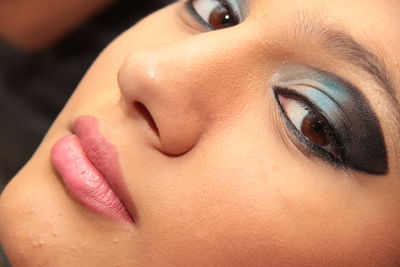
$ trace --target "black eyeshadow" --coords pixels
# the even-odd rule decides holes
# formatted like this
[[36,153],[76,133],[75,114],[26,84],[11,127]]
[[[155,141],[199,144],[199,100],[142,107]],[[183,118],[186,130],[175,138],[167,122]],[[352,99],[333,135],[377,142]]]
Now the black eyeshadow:
[[302,137],[300,131],[295,134],[299,141],[306,145],[307,149],[315,151],[324,159],[349,168],[371,174],[380,175],[388,173],[388,164],[387,151],[379,121],[367,100],[360,90],[348,82],[332,73],[319,70],[309,66],[296,64],[285,64],[273,78],[274,88],[275,94],[285,92],[290,94],[294,94],[304,99],[311,106],[324,116],[334,130],[337,149],[340,153],[340,158],[336,158],[328,153],[324,153],[321,148]]

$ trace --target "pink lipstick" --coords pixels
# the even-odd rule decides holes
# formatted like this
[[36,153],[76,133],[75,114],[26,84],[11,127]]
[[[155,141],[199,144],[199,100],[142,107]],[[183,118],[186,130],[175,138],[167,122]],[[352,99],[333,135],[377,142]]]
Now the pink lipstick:
[[130,203],[129,195],[123,182],[116,150],[101,134],[98,128],[98,122],[96,118],[89,116],[80,116],[74,123],[72,128],[73,134],[65,136],[56,142],[52,149],[51,156],[53,164],[61,176],[66,186],[74,197],[83,204],[89,208],[99,213],[126,223],[133,223],[132,217],[129,213],[124,202]]

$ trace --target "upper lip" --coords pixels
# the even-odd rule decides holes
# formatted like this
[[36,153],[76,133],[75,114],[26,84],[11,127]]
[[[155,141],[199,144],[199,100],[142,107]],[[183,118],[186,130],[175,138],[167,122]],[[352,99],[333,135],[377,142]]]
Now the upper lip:
[[123,177],[122,171],[118,159],[118,155],[114,145],[107,140],[101,133],[98,127],[98,121],[95,117],[89,116],[79,116],[72,125],[72,132],[80,139],[84,153],[92,163],[105,178],[126,209],[133,222],[136,220],[136,210],[131,198]]

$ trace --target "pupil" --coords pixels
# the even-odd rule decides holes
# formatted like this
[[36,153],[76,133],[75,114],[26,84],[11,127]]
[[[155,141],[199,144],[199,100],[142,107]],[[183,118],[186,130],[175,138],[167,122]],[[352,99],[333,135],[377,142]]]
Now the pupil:
[[306,137],[311,141],[318,145],[323,146],[325,146],[329,144],[329,138],[327,135],[327,128],[328,126],[324,119],[319,116],[312,113],[309,113],[304,119],[302,123],[301,130],[301,131],[304,135]]
[[314,121],[314,122],[312,126],[315,132],[318,133],[323,133],[324,127],[325,126],[324,122],[318,119],[317,119],[315,120]]
[[229,14],[225,14],[222,19],[221,22],[222,25],[225,25],[230,23],[231,18]]
[[220,29],[228,27],[233,26],[236,24],[234,18],[228,8],[223,6],[219,6],[213,10],[210,16],[209,21],[210,25],[215,29]]

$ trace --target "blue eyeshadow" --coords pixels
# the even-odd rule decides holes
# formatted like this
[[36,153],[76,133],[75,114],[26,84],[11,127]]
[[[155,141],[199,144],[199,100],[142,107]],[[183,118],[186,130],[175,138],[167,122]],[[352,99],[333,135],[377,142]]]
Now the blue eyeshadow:
[[384,174],[388,172],[388,163],[386,147],[379,121],[367,100],[361,92],[354,86],[350,83],[332,73],[320,70],[309,66],[297,64],[284,64],[273,77],[273,83],[275,94],[292,94],[302,99],[323,116],[334,130],[337,148],[340,152],[340,159],[331,155],[329,159],[334,160],[336,164],[341,164],[349,168],[372,174]]

